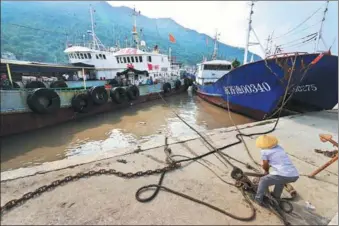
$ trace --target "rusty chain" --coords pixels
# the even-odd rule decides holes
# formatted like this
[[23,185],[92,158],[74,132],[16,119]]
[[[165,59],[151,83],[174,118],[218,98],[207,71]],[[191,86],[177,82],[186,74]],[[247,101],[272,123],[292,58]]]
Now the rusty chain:
[[83,173],[81,172],[75,175],[71,176],[67,176],[60,180],[56,180],[49,184],[50,185],[45,185],[40,187],[34,191],[26,193],[22,197],[18,199],[14,199],[8,202],[3,206],[1,207],[0,211],[1,217],[4,212],[9,210],[33,198],[38,196],[47,191],[50,191],[55,188],[61,185],[84,178],[101,175],[113,175],[127,179],[158,174],[171,171],[177,169],[182,165],[179,163],[174,163],[164,167],[153,170],[140,171],[133,173],[130,172],[128,173],[121,172],[114,169],[105,169],[93,170]]

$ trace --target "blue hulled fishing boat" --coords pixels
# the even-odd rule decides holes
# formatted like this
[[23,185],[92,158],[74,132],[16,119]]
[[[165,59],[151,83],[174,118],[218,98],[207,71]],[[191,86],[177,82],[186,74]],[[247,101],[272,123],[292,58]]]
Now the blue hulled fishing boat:
[[[281,105],[285,106],[293,104],[303,108],[303,110],[317,110],[332,109],[338,102],[338,56],[331,55],[330,51],[318,53],[302,53],[298,52],[288,53],[281,53],[268,56],[264,59],[253,62],[247,63],[247,56],[249,40],[249,35],[251,28],[251,17],[254,3],[252,3],[249,22],[249,30],[247,38],[247,44],[245,49],[244,64],[239,67],[234,68],[231,62],[216,59],[218,35],[215,38],[214,52],[211,61],[205,61],[198,65],[195,86],[198,96],[207,101],[216,105],[245,115],[258,120],[264,119],[275,114]],[[323,15],[325,16],[327,9],[327,5]],[[286,92],[285,100],[282,104],[283,98]],[[317,35],[317,42],[321,36]]]

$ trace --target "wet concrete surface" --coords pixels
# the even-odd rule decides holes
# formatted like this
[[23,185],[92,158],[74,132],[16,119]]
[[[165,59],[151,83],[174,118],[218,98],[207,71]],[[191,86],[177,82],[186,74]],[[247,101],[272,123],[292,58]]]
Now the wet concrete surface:
[[[140,203],[135,198],[135,192],[142,186],[158,183],[159,176],[150,176],[133,179],[125,179],[110,175],[103,175],[83,179],[66,184],[32,199],[8,212],[1,219],[1,224],[162,224],[172,224],[181,225],[185,224],[248,225],[282,225],[281,221],[271,212],[256,205],[256,217],[253,221],[245,222],[237,220],[178,196],[169,193],[162,190],[153,201],[146,203]],[[32,167],[24,170],[19,169],[1,173],[1,205],[10,200],[65,176],[98,169],[114,169],[125,172],[162,168],[165,164],[164,148],[156,146],[163,145],[164,135],[160,138],[151,139],[141,145],[141,152],[133,152],[132,149],[122,148],[119,155],[114,152],[107,153],[106,159],[97,159],[97,153],[62,160],[57,164],[46,163],[41,166]],[[337,115],[325,112],[281,118],[278,128],[272,133],[279,138],[279,143],[283,146],[301,175],[307,175],[320,165],[329,160],[327,157],[313,152],[314,148],[324,149],[332,146],[328,143],[319,142],[319,133],[330,133],[337,141]],[[293,213],[287,216],[288,221],[293,225],[326,225],[337,212],[338,194],[338,164],[332,164],[313,179],[302,176],[293,185],[298,194],[297,199],[292,202],[294,209]],[[224,183],[212,173],[200,164],[193,163],[165,175],[164,186],[165,186],[216,206],[238,216],[249,216],[251,212],[249,206],[244,200],[240,192],[235,188]],[[181,137],[169,137],[169,143],[174,155],[196,156],[205,153],[210,150],[202,140],[195,135],[186,135]],[[236,131],[233,127],[210,130],[203,133],[214,146],[219,147],[235,142]],[[212,154],[201,160],[228,182],[232,182],[230,175],[232,168],[223,164]],[[231,156],[248,163],[253,164],[243,144],[239,144],[223,151]],[[255,123],[239,126],[243,133],[263,132],[272,128],[274,121],[266,123]],[[255,146],[255,137],[245,139],[250,152],[256,161],[260,161],[260,152]],[[306,200],[315,206],[315,210],[308,210],[305,206]],[[237,166],[247,171],[241,163],[233,162]],[[148,192],[141,197],[148,196],[152,193]],[[284,192],[283,196],[289,196]]]

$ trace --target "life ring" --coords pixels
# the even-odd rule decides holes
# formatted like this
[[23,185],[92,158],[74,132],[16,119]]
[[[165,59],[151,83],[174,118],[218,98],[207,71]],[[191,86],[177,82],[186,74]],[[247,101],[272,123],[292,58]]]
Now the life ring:
[[45,84],[43,82],[39,81],[32,81],[28,82],[25,86],[25,88],[35,88],[33,89],[40,88],[46,88]]
[[175,89],[178,90],[180,89],[181,85],[181,81],[180,80],[176,80],[175,83]]
[[171,90],[171,84],[167,82],[167,84],[166,82],[163,86],[163,92],[166,93],[170,92]]
[[140,95],[140,93],[138,87],[135,85],[131,85],[133,86],[128,87],[126,91],[127,93],[127,97],[131,100],[133,100],[137,99]]
[[39,89],[34,89],[32,93],[30,93],[27,97],[27,103],[29,107],[33,112],[38,113],[47,114],[45,113],[50,113],[54,112],[60,108],[61,102],[59,95],[53,90],[44,88],[37,88]]
[[126,99],[126,90],[124,88],[120,87],[115,87],[111,89],[110,92],[111,99],[115,102],[119,104],[123,103]]
[[93,104],[93,102],[91,98],[88,94],[89,93],[78,93],[74,95],[71,101],[71,105],[75,112],[83,113],[87,113],[92,108]]
[[50,84],[50,88],[67,88],[68,86],[66,82],[64,81],[58,80],[60,81],[55,81]]
[[88,92],[89,95],[95,104],[100,105],[101,105],[107,102],[108,100],[108,94],[104,86],[93,86]]

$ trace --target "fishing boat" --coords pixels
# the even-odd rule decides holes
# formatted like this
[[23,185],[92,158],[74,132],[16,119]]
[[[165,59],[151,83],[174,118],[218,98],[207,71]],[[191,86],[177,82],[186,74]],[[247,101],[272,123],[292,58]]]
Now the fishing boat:
[[[178,73],[172,72],[171,67],[170,55],[160,54],[157,46],[151,51],[143,51],[139,46],[145,46],[145,42],[139,42],[135,22],[132,34],[135,42],[135,47],[119,49],[109,52],[102,49],[102,45],[97,45],[97,39],[92,39],[98,49],[88,48],[80,46],[69,47],[65,51],[70,60],[70,64],[54,64],[1,59],[1,78],[1,105],[0,114],[2,122],[0,136],[10,135],[57,124],[75,119],[128,107],[141,103],[161,98],[160,95],[169,96],[186,91],[191,84],[188,78],[181,77]],[[93,37],[96,37],[93,30]]]
[[[275,115],[281,107],[287,104],[295,104],[302,105],[304,111],[331,109],[338,103],[338,56],[331,55],[328,51],[322,52],[306,53],[302,52],[282,53],[277,53],[271,56],[265,56],[264,59],[247,63],[247,59],[250,31],[253,29],[251,24],[254,4],[252,1],[251,6],[246,45],[244,57],[244,64],[235,68],[232,67],[229,71],[220,70],[220,65],[214,65],[215,72],[205,71],[205,62],[198,66],[197,77],[195,86],[198,96],[211,103],[230,110],[240,113],[257,120],[262,120]],[[207,80],[213,75],[212,80]],[[324,17],[327,10],[327,5],[324,14]],[[285,102],[283,101],[286,92]]]

